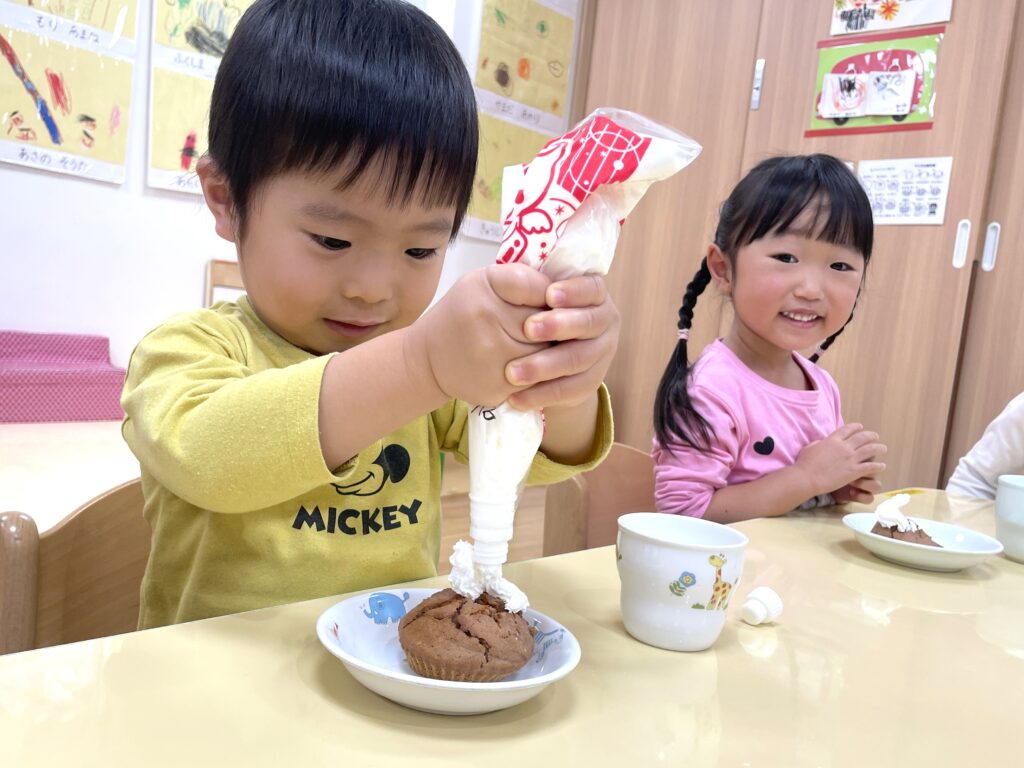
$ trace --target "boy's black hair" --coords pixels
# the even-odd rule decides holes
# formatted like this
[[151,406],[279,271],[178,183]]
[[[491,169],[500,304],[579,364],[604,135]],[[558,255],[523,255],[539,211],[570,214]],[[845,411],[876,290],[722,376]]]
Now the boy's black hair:
[[240,228],[244,230],[253,197],[266,179],[285,171],[331,172],[342,166],[348,169],[339,187],[350,186],[373,161],[382,160],[385,171],[381,183],[392,201],[408,203],[419,186],[423,205],[456,207],[453,238],[468,207],[477,158],[478,124],[473,88],[467,70],[451,40],[429,16],[403,0],[259,0],[241,17],[217,72],[210,109],[209,154],[228,182]]
[[[813,208],[814,216],[804,234],[818,240],[853,249],[862,254],[867,268],[873,245],[873,220],[870,202],[859,181],[843,162],[827,154],[773,157],[759,163],[737,185],[722,206],[714,243],[733,264],[740,248],[766,236],[786,233],[805,209]],[[708,423],[693,407],[688,391],[691,368],[687,354],[687,340],[679,339],[659,384],[654,405],[654,427],[659,442],[667,448],[672,440],[702,450],[709,448],[713,433]],[[678,330],[690,329],[697,299],[711,281],[706,257],[686,289],[678,315]],[[829,347],[853,318],[852,313],[842,327],[821,343],[810,361],[816,362],[820,353]]]

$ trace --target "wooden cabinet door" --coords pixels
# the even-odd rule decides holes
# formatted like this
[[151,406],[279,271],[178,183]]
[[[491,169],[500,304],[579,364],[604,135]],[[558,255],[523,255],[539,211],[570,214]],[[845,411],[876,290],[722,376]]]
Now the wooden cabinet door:
[[[836,379],[842,394],[844,417],[877,430],[888,447],[887,472],[881,478],[887,488],[915,485],[938,486],[971,276],[971,268],[955,269],[952,260],[957,222],[967,218],[976,232],[982,227],[1017,0],[956,3],[939,48],[935,82],[934,127],[927,131],[804,138],[818,89],[816,41],[828,38],[832,3],[795,0],[764,0],[757,55],[766,60],[761,110],[749,113],[744,154],[745,170],[768,155],[784,152],[828,152],[849,161],[910,157],[953,156],[953,166],[944,226],[880,226],[875,228],[875,245],[865,288],[853,322],[820,362]],[[967,263],[977,255],[977,241],[971,243]]]
[[[738,179],[752,80],[761,3],[747,0],[720,0],[706,3],[653,0],[600,0],[596,5],[585,111],[605,106],[633,110],[691,136],[704,147],[703,153],[677,176],[653,186],[624,225],[607,285],[623,317],[619,348],[607,378],[615,414],[616,439],[646,451],[650,449],[653,401],[658,382],[676,342],[677,315],[684,288],[698,267],[714,232],[717,208]],[[721,303],[706,297],[698,305],[689,349],[691,360],[717,335]]]
[[[982,253],[988,225],[996,222],[1001,229],[994,267],[989,271],[980,268],[981,256],[974,266],[974,278],[966,325],[957,391],[942,483],[946,482],[960,458],[981,437],[985,428],[1012,398],[1024,390],[1024,228],[1024,90],[1019,86],[1024,80],[1024,48],[1018,42],[1012,54],[1003,95],[1004,99],[987,212],[981,220],[976,240],[978,253]],[[1013,40],[1024,41],[1024,9],[1018,8]]]

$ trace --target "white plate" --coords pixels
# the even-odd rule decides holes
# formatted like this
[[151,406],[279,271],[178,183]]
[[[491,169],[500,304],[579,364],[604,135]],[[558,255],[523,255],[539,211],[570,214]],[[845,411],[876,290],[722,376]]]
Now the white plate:
[[410,609],[439,590],[435,589],[379,590],[351,597],[327,609],[317,620],[317,634],[322,644],[343,662],[351,674],[367,688],[399,704],[431,713],[464,715],[485,713],[517,705],[540,693],[546,686],[570,673],[580,661],[581,653],[578,641],[564,626],[543,614],[528,608],[523,611],[524,618],[537,629],[533,657],[519,671],[499,682],[481,683],[442,681],[419,676],[409,668],[398,639],[398,621]]
[[893,539],[870,532],[877,519],[873,512],[850,513],[843,517],[843,523],[853,530],[858,541],[876,556],[895,563],[929,571],[954,572],[975,565],[989,556],[999,554],[1003,549],[1002,544],[993,538],[960,526],[933,520],[912,518],[941,548]]

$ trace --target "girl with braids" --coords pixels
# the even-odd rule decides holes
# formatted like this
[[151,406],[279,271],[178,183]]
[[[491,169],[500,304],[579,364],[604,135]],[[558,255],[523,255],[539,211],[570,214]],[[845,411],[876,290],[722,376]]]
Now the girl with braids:
[[[869,501],[881,487],[876,477],[886,466],[877,459],[887,451],[876,433],[842,421],[838,389],[830,375],[814,364],[851,320],[872,248],[873,224],[869,200],[851,170],[835,157],[818,155],[775,157],[761,162],[741,180],[721,208],[715,239],[684,295],[678,318],[678,342],[659,385],[654,411],[656,496],[658,511],[699,516],[725,523],[847,501]],[[710,344],[691,367],[686,353],[695,302],[711,282],[733,302],[734,320],[726,336]],[[817,351],[808,360],[797,352],[817,345]]]

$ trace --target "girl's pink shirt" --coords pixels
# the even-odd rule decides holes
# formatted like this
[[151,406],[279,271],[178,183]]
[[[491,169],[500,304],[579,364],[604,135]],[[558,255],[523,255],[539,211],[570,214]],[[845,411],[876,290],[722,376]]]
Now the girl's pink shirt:
[[709,451],[701,451],[677,442],[664,447],[654,438],[652,453],[655,465],[656,503],[658,511],[702,517],[707,509],[714,492],[723,487],[748,482],[794,463],[801,450],[809,444],[827,437],[843,424],[838,387],[829,374],[798,354],[792,355],[814,386],[813,390],[792,390],[770,383],[748,368],[720,339],[707,347],[693,367],[689,390],[692,404],[708,423],[714,434]]

